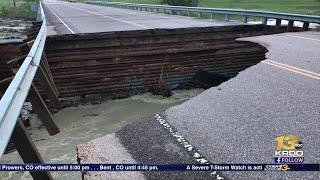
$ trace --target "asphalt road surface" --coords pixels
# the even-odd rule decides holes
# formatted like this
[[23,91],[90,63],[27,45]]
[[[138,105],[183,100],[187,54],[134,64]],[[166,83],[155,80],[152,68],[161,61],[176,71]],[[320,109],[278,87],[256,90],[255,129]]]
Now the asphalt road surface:
[[137,11],[93,5],[78,3],[72,3],[60,1],[52,1],[47,0],[45,3],[45,11],[48,21],[48,25],[50,28],[49,34],[72,34],[83,33],[106,32],[115,31],[134,30],[138,30],[160,28],[172,28],[195,27],[220,26],[231,25],[236,23],[225,22],[221,22],[213,20],[204,20],[188,17],[168,15],[159,13],[145,12]]
[[[213,163],[272,163],[276,144],[276,136],[295,134],[304,145],[303,150],[305,154],[305,163],[320,163],[320,157],[320,90],[320,67],[319,63],[320,53],[320,32],[301,32],[299,33],[287,33],[276,35],[253,37],[242,39],[258,42],[267,47],[269,51],[267,55],[269,60],[264,61],[239,73],[238,76],[216,87],[211,88],[192,99],[178,106],[168,109],[165,113],[168,121],[192,144],[196,147]],[[301,179],[320,179],[320,172],[294,172],[280,173],[262,172],[256,173],[248,172],[223,172],[224,175],[231,179],[290,179],[294,178]]]

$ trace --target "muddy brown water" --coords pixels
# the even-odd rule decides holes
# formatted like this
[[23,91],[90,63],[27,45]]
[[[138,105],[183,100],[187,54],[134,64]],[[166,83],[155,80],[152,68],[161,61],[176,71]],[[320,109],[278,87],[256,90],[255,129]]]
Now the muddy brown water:
[[[61,110],[54,115],[55,120],[60,127],[61,133],[54,136],[49,136],[47,132],[35,115],[31,121],[31,127],[27,127],[29,132],[45,162],[48,163],[77,163],[76,150],[76,146],[90,140],[110,134],[115,132],[125,125],[142,117],[148,116],[154,113],[163,111],[170,107],[181,103],[195,96],[203,91],[202,89],[196,89],[192,90],[184,90],[174,91],[172,96],[164,99],[160,96],[154,96],[149,93],[134,96],[124,99],[108,101],[105,101],[100,104],[92,105],[80,105],[76,107],[69,107]],[[31,175],[27,172],[0,172],[0,179],[32,179]],[[54,179],[81,179],[81,172],[52,172]],[[16,151],[5,155],[0,159],[0,163],[23,163],[17,152]]]

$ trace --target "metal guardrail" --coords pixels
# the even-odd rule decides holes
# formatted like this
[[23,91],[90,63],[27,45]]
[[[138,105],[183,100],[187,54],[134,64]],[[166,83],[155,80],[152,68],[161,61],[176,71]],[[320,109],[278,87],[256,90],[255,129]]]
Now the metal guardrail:
[[243,16],[243,23],[247,23],[248,16],[257,17],[262,17],[262,23],[265,24],[267,23],[267,19],[275,19],[293,21],[300,21],[306,23],[316,23],[320,24],[320,16],[306,15],[299,14],[281,13],[265,11],[248,10],[234,9],[215,8],[195,7],[177,6],[159,5],[141,4],[127,3],[113,2],[91,1],[85,1],[85,3],[112,7],[132,9],[135,10],[141,10],[145,9],[146,11],[150,8],[150,11],[156,10],[156,12],[160,12],[160,10],[169,10],[169,13],[172,14],[175,12],[181,14],[178,12],[188,12],[188,16],[191,16],[191,12],[196,12],[200,18],[204,13],[210,14],[213,20],[215,14],[222,14],[226,15],[226,19],[228,20],[230,15],[236,15]]
[[0,101],[0,157],[2,156],[10,139],[12,133],[15,126],[22,107],[25,101],[32,83],[41,60],[42,54],[44,47],[46,39],[46,21],[43,9],[41,3],[39,7],[40,12],[40,16],[42,21],[42,25],[40,30],[27,56],[20,67]]

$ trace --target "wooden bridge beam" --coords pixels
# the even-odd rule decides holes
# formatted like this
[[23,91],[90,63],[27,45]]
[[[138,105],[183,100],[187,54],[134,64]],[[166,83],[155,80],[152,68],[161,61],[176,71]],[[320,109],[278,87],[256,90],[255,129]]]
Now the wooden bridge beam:
[[30,88],[28,96],[28,100],[30,101],[33,106],[34,111],[38,114],[39,118],[43,123],[50,135],[54,135],[60,132],[60,131],[51,114],[40,94],[36,88],[34,84],[32,84]]
[[[19,118],[13,132],[11,137],[14,144],[24,163],[37,164],[44,164],[44,162],[41,156],[31,138],[27,132],[25,127],[21,119]],[[30,173],[35,180],[49,180],[53,179],[49,171],[38,172],[30,171]]]
[[[58,91],[53,80],[52,73],[51,73],[49,65],[46,58],[45,54],[43,54],[41,59],[39,69],[38,67],[37,73],[35,77],[38,81],[41,87],[45,92],[47,96],[50,101],[50,105],[51,105],[54,107],[58,107],[59,104]],[[26,43],[20,46],[22,53],[27,54],[30,50],[31,47],[33,43],[29,42]]]
[[[52,116],[51,112],[50,112],[41,96],[36,87],[32,82],[32,84],[30,88],[29,93],[27,97],[27,101],[31,102],[34,111],[38,114],[39,118],[43,123],[45,127],[50,135],[54,135],[60,132],[60,131]],[[14,60],[8,61],[8,63],[10,67],[13,74],[15,74],[20,65],[19,60],[20,59],[16,59]],[[48,87],[50,85],[47,79],[46,78],[45,74],[38,74],[38,72],[43,72],[41,65],[38,69],[36,76],[40,77],[40,84],[42,80],[43,81],[45,81],[41,83],[45,83]]]

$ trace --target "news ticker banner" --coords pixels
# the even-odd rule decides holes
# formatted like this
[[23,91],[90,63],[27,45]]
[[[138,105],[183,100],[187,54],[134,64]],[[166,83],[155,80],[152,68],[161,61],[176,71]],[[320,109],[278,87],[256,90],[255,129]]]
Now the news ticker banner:
[[0,164],[0,171],[85,171],[83,172],[90,171],[320,171],[320,164]]

